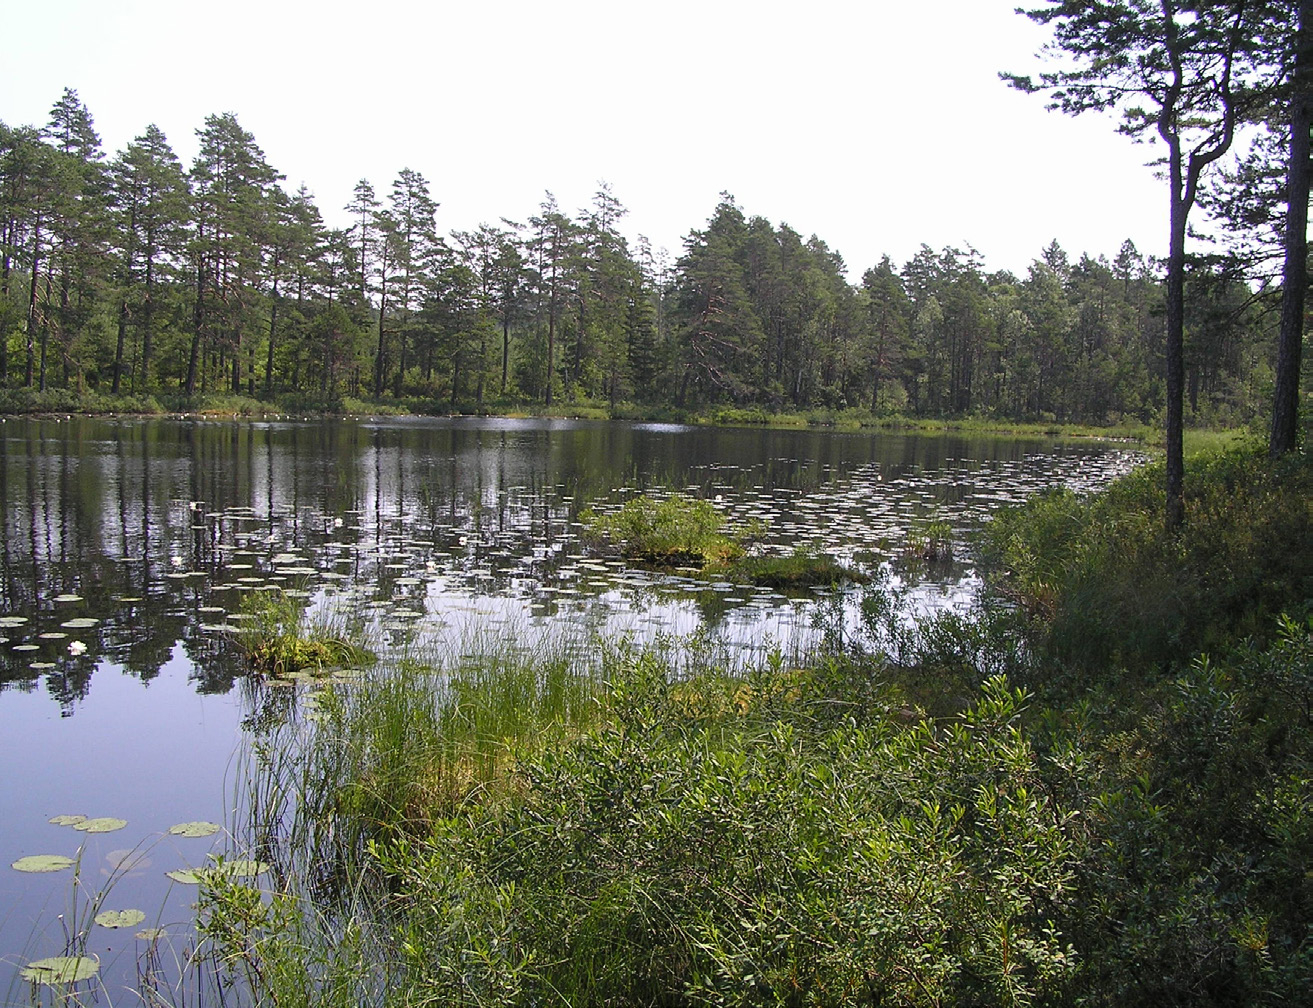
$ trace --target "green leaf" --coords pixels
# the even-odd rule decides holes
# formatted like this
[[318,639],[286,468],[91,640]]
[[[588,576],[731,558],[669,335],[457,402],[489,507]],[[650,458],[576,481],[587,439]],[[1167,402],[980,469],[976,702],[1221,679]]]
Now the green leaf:
[[23,857],[12,863],[11,867],[19,871],[34,873],[53,872],[63,870],[73,866],[75,860],[61,855],[33,855]]
[[52,824],[67,826],[72,826],[85,821],[88,817],[78,814],[62,814],[51,818],[47,821]]
[[94,919],[97,924],[107,928],[134,927],[145,919],[145,913],[137,909],[128,909],[120,911],[106,911],[96,915]]
[[22,978],[31,982],[49,985],[65,985],[89,979],[99,971],[99,961],[93,957],[84,956],[74,957],[61,956],[41,959],[31,962],[21,973]]
[[220,828],[218,824],[204,821],[193,821],[174,825],[167,831],[172,835],[197,838],[210,836],[218,832]]
[[134,937],[141,940],[150,941],[158,940],[166,935],[165,929],[160,928],[146,928],[136,932]]
[[184,884],[199,884],[202,879],[204,869],[181,869],[167,872],[166,876],[175,881]]
[[97,818],[87,819],[72,825],[74,829],[92,833],[103,833],[115,831],[126,827],[128,821],[111,817],[101,817]]

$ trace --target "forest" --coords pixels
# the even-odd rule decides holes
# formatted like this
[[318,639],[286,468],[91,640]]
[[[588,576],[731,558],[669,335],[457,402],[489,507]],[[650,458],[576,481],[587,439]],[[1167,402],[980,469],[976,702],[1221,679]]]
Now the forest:
[[[121,408],[183,409],[215,396],[244,396],[292,410],[330,410],[365,403],[424,412],[483,412],[576,404],[644,411],[861,411],[922,417],[980,416],[1077,423],[1154,422],[1164,410],[1164,285],[1158,265],[1126,241],[1114,256],[1067,253],[1056,240],[1038,253],[1024,276],[988,270],[973,247],[919,250],[906,264],[884,258],[857,274],[824,240],[750,213],[724,192],[704,226],[689,231],[677,260],[618,230],[626,208],[603,181],[589,205],[571,213],[547,193],[535,216],[439,234],[439,199],[422,173],[403,167],[385,192],[361,178],[347,207],[349,227],[330,228],[306,187],[290,193],[254,138],[230,112],[205,118],[194,163],[185,167],[155,125],[112,156],[103,149],[90,110],[67,88],[42,126],[0,126],[0,395],[12,410],[105,396]],[[1279,300],[1240,259],[1218,252],[1188,261],[1184,352],[1188,417],[1196,424],[1237,424],[1256,418],[1270,395]]]

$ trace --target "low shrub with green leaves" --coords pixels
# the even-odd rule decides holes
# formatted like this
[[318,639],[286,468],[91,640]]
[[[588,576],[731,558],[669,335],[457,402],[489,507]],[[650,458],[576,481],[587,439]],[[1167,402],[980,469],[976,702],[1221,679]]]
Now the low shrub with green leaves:
[[744,553],[744,539],[754,531],[733,535],[726,533],[727,518],[710,501],[681,494],[658,497],[645,494],[631,499],[615,511],[602,513],[589,509],[580,516],[591,533],[614,544],[625,557],[662,565],[702,566],[709,563],[725,562]]
[[1278,615],[1313,599],[1313,468],[1305,452],[1271,462],[1256,450],[1245,448],[1196,456],[1186,470],[1184,527],[1176,534],[1164,530],[1165,499],[1163,466],[1146,466],[1119,480],[1104,493],[1087,497],[1064,490],[1048,491],[1022,506],[1000,512],[983,531],[983,548],[996,591],[1030,615],[1035,642],[1052,657],[1087,668],[1188,662],[1196,654],[1251,635],[1271,636]]

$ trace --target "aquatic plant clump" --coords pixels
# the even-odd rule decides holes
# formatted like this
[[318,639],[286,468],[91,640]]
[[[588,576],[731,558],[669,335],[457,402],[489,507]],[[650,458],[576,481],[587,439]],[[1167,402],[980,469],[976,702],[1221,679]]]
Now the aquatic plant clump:
[[306,627],[303,623],[303,601],[287,592],[263,592],[247,600],[241,613],[233,615],[242,617],[236,640],[245,651],[254,670],[275,677],[286,677],[306,673],[316,674],[333,672],[345,666],[357,666],[372,663],[375,656],[364,647],[346,640],[324,627]]
[[860,583],[869,580],[862,572],[846,566],[831,556],[803,551],[798,551],[786,556],[746,556],[733,561],[724,571],[728,580],[786,591],[818,586],[834,586],[846,581]]
[[660,497],[644,494],[629,500],[616,511],[605,513],[587,510],[580,517],[592,534],[613,542],[625,557],[665,566],[703,566],[709,563],[725,562],[743,554],[746,540],[761,531],[755,527],[736,534],[726,534],[726,517],[711,502],[681,494]]

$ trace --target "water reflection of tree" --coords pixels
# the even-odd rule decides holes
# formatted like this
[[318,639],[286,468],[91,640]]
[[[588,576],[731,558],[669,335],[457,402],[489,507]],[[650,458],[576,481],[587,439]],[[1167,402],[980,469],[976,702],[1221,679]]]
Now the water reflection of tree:
[[[0,634],[11,639],[0,651],[0,687],[32,688],[38,676],[12,647],[76,614],[102,621],[77,637],[88,646],[82,663],[59,671],[54,691],[64,705],[84,697],[97,659],[108,657],[145,683],[161,673],[180,643],[199,691],[227,692],[245,671],[229,640],[200,626],[223,619],[199,611],[216,600],[230,609],[238,596],[215,593],[235,549],[249,550],[266,573],[276,552],[295,552],[309,566],[346,574],[356,585],[373,585],[377,600],[424,610],[431,584],[399,585],[396,577],[442,578],[442,591],[536,597],[557,606],[538,586],[564,583],[578,571],[567,554],[581,552],[575,523],[582,508],[632,487],[689,488],[743,499],[776,491],[804,494],[873,467],[888,479],[958,457],[1020,459],[1017,443],[756,429],[671,432],[583,422],[412,421],[299,423],[183,421],[114,421],[79,419],[9,421],[0,459],[0,605],[5,613],[28,615],[30,625]],[[734,608],[723,593],[705,592],[695,601],[705,625],[722,624]],[[80,604],[51,603],[63,591],[84,596]],[[207,577],[170,579],[166,574],[202,571]],[[57,645],[41,642],[40,657],[48,662]],[[235,508],[246,508],[253,521],[234,520]],[[584,583],[582,599],[599,591]]]

